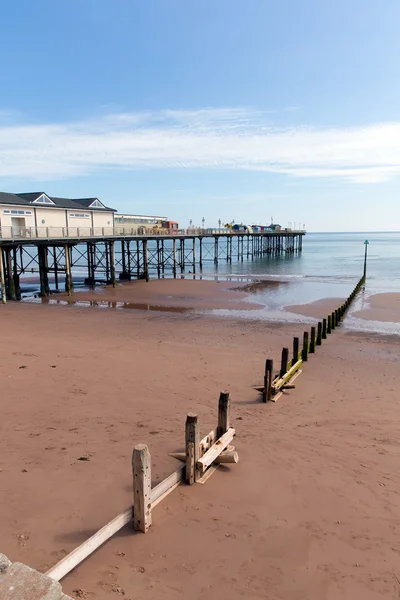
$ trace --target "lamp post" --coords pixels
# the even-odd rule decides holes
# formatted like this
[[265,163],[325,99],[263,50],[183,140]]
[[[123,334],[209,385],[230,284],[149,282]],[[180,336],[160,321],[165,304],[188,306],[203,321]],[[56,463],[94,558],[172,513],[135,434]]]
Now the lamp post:
[[221,219],[219,219],[218,221],[219,227],[219,231],[221,228]]
[[192,219],[190,219],[189,224],[189,229],[191,229],[192,225]]
[[205,219],[203,216],[202,221],[202,227],[204,231],[205,222]]
[[363,277],[365,281],[366,276],[367,260],[367,251],[369,243],[368,239],[367,241],[366,239],[364,243],[365,247],[365,251],[364,264],[364,272]]

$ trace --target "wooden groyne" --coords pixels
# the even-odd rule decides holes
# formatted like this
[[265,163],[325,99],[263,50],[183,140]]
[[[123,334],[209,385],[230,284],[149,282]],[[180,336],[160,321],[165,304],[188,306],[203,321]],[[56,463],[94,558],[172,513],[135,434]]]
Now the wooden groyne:
[[40,296],[48,296],[53,291],[65,291],[69,294],[73,292],[74,281],[73,276],[79,273],[89,287],[94,288],[97,283],[116,286],[118,280],[144,279],[149,280],[150,276],[161,277],[166,275],[179,276],[187,272],[200,273],[207,263],[213,263],[215,267],[237,261],[254,260],[266,256],[294,255],[301,252],[304,231],[235,232],[199,230],[187,230],[172,234],[152,235],[121,235],[116,232],[105,237],[88,235],[84,232],[66,237],[54,235],[48,230],[48,237],[26,238],[0,238],[0,289],[2,302],[21,299],[21,276],[38,273],[40,281]]
[[293,337],[293,344],[292,357],[289,361],[290,350],[286,347],[282,348],[280,371],[274,373],[274,364],[272,359],[266,359],[265,365],[264,382],[262,386],[255,388],[262,393],[263,402],[271,401],[276,402],[282,394],[282,390],[289,389],[295,387],[293,383],[296,377],[300,374],[303,363],[308,361],[310,354],[314,354],[317,349],[340,324],[351,305],[361,288],[365,285],[366,275],[366,262],[365,262],[363,275],[356,285],[352,292],[343,304],[321,321],[318,322],[317,327],[312,326],[310,331],[304,331],[301,350],[299,337]]

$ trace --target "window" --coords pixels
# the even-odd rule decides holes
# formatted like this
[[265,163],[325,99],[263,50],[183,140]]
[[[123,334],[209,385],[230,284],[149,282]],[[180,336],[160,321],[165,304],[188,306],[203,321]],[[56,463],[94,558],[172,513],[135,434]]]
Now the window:
[[17,215],[15,214],[22,215],[32,215],[32,211],[17,210],[13,209],[14,210],[4,209],[3,212],[3,214],[10,214]]
[[43,194],[37,198],[33,203],[38,204],[47,204],[54,205],[54,203],[49,197],[44,194]]
[[69,213],[69,217],[74,218],[89,218],[89,214],[79,213]]
[[98,200],[97,199],[92,203],[90,204],[90,208],[105,208],[103,204]]

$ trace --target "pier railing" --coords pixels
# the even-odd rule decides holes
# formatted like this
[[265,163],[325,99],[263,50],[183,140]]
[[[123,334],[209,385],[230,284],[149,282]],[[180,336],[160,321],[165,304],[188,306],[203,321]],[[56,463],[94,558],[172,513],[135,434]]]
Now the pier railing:
[[306,233],[302,230],[294,230],[284,229],[277,231],[255,231],[251,232],[244,230],[235,230],[212,228],[163,229],[139,227],[130,227],[123,225],[116,226],[96,227],[34,227],[4,226],[0,227],[0,239],[11,240],[37,240],[89,238],[132,237],[148,237],[185,236],[189,237],[219,235],[227,235],[231,236],[242,235],[297,235]]

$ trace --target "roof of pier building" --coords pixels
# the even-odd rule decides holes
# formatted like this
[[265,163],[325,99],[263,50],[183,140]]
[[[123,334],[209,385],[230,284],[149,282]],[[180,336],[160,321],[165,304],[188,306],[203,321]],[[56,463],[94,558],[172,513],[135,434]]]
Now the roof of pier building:
[[82,209],[99,211],[116,212],[115,209],[107,207],[97,198],[84,198],[76,199],[52,197],[43,192],[18,193],[18,194],[4,192],[0,192],[0,204],[16,205],[23,206],[31,206],[33,205],[42,207],[68,209]]

